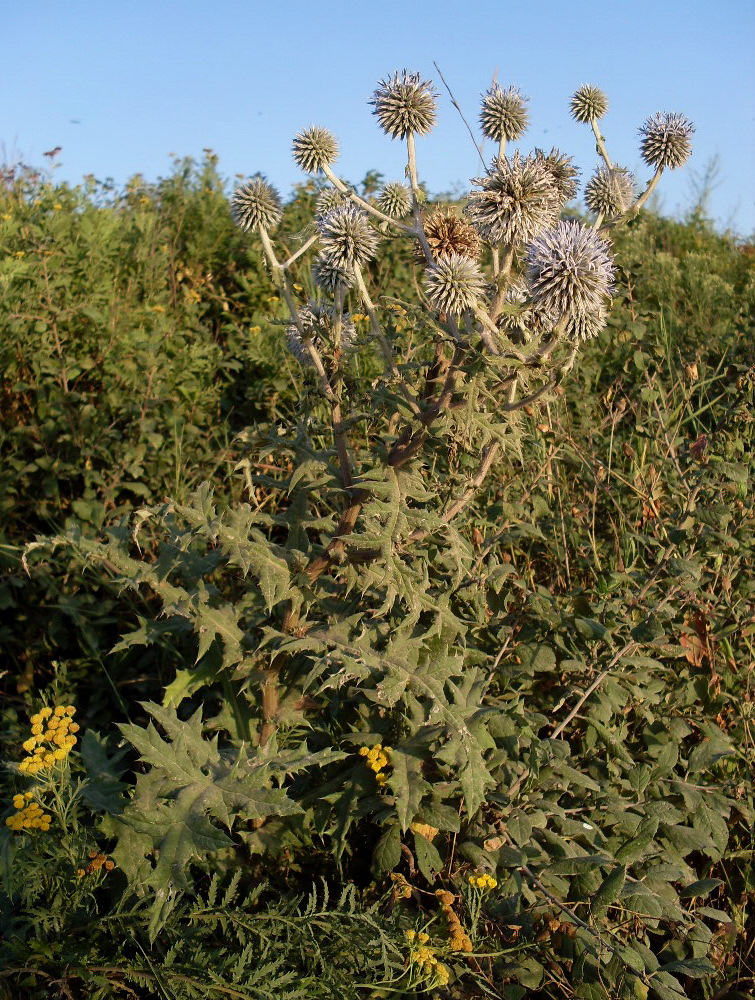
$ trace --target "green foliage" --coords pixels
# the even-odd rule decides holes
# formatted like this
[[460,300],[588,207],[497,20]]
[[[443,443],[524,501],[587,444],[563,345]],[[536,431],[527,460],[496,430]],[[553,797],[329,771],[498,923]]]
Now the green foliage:
[[[646,213],[614,237],[621,273],[607,331],[540,393],[546,374],[457,341],[427,310],[414,280],[413,249],[391,239],[365,271],[396,361],[387,374],[359,322],[360,348],[347,362],[327,361],[341,414],[316,377],[300,376],[284,346],[286,312],[254,241],[234,231],[213,155],[202,166],[179,160],[172,175],[151,186],[136,177],[122,194],[93,183],[74,190],[22,173],[1,198],[3,344],[2,607],[12,612],[4,733],[12,748],[55,660],[59,688],[82,705],[90,726],[79,754],[55,779],[58,826],[48,833],[2,833],[2,989],[7,996],[310,997],[416,995],[525,997],[730,997],[751,980],[753,792],[752,692],[755,513],[753,502],[752,254],[695,218],[679,224]],[[276,244],[288,260],[305,240],[317,190],[308,183],[287,206]],[[114,872],[79,878],[75,870],[93,847],[116,860]],[[316,295],[304,257],[289,270],[287,291]],[[426,969],[406,931],[428,933]],[[473,890],[472,871],[495,874],[495,890]],[[506,410],[513,373],[524,388],[524,403]],[[13,763],[4,779],[9,794],[27,786]],[[473,953],[455,948],[454,918]],[[378,747],[386,763],[369,767],[369,747]],[[432,410],[449,369],[448,399]]]

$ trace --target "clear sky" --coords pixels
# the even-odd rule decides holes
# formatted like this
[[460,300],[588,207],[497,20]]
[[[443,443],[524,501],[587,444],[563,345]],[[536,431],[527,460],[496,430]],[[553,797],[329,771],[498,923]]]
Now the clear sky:
[[516,85],[530,98],[531,125],[519,144],[523,151],[556,146],[576,159],[586,181],[597,162],[589,128],[571,121],[568,98],[584,82],[606,91],[611,105],[602,125],[612,159],[648,179],[638,151],[637,129],[654,111],[680,111],[696,124],[692,159],[684,168],[664,175],[659,190],[663,212],[682,214],[694,200],[695,182],[717,161],[710,211],[717,223],[747,237],[755,233],[755,0],[431,0],[312,0],[65,0],[4,0],[1,21],[0,157],[44,165],[43,151],[62,146],[56,177],[77,184],[86,173],[121,183],[137,171],[152,180],[171,171],[171,154],[200,157],[205,146],[217,152],[224,176],[262,172],[286,197],[303,177],[290,157],[291,140],[297,131],[312,124],[324,125],[337,135],[343,152],[335,169],[354,183],[374,168],[390,180],[403,178],[404,148],[382,134],[367,102],[379,80],[404,67],[434,80],[440,93],[438,129],[418,142],[419,173],[431,192],[460,191],[482,170],[472,142],[435,69],[436,61],[471,125],[476,129],[480,97],[496,74],[501,86]]

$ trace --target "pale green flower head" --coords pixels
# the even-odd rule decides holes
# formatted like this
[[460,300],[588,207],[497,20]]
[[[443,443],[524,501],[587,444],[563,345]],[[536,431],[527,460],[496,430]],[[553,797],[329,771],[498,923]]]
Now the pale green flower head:
[[338,158],[339,150],[337,141],[333,135],[327,130],[318,126],[312,126],[297,135],[293,141],[293,154],[295,162],[305,173],[319,173],[325,166],[329,166]]
[[639,130],[641,141],[641,154],[645,163],[651,167],[675,169],[683,165],[692,153],[691,137],[695,130],[694,126],[684,115],[677,113],[658,113],[646,120]]
[[514,86],[503,90],[497,82],[483,96],[480,117],[480,125],[484,135],[496,141],[518,140],[529,125],[529,117],[526,106],[528,99]]
[[384,132],[393,138],[404,139],[410,134],[428,134],[436,123],[436,94],[430,81],[423,81],[418,73],[412,73],[404,70],[380,82],[370,102],[374,107],[373,113],[378,119],[380,125]]
[[377,203],[380,210],[391,218],[398,219],[407,215],[411,210],[412,205],[410,192],[407,186],[400,182],[391,182],[386,184],[380,193]]
[[556,318],[569,317],[571,321],[582,324],[581,330],[586,329],[587,317],[599,315],[612,291],[614,269],[613,258],[608,244],[594,229],[586,227],[574,220],[562,221],[533,240],[528,249],[528,282],[533,301]]
[[257,177],[236,189],[231,200],[231,212],[234,222],[243,230],[258,228],[273,229],[279,224],[283,213],[281,200],[277,191],[261,177]]
[[597,215],[610,216],[623,214],[630,206],[634,199],[634,180],[631,173],[625,168],[616,166],[612,168],[603,166],[598,168],[593,176],[586,185],[584,195],[587,208]]
[[336,267],[347,270],[365,263],[375,255],[379,242],[379,235],[370,223],[367,214],[350,202],[346,202],[316,220],[320,236],[321,254],[323,258],[327,258]]
[[605,94],[598,88],[592,85],[582,85],[573,95],[570,101],[570,108],[573,118],[578,122],[588,124],[603,117],[608,109],[608,100]]
[[459,315],[467,309],[471,308],[481,300],[484,294],[486,284],[485,277],[477,263],[471,259],[458,254],[450,254],[437,260],[425,273],[424,288],[430,302],[435,310],[453,315]]

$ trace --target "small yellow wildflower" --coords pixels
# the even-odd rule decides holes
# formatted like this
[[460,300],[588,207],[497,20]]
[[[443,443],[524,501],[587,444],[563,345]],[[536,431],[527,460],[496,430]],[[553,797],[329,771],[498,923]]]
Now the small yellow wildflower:
[[30,721],[32,726],[37,725],[42,723],[43,719],[42,715],[40,713],[36,713],[30,717]]
[[165,313],[165,308],[161,305],[155,305],[150,307],[152,312],[156,313],[161,314]]
[[258,325],[254,325],[249,328],[249,332],[253,334],[257,334],[261,332],[261,327]]
[[299,292],[303,291],[303,287],[299,284],[298,283],[294,283],[293,285],[293,289],[298,292]]
[[35,736],[42,734],[43,730],[43,725],[39,723],[32,725],[31,730],[32,735]]
[[61,204],[56,202],[53,206],[53,211],[58,211],[62,210],[62,206]]
[[39,714],[42,719],[48,719],[52,714],[52,710],[49,706],[45,706],[40,710]]
[[495,878],[488,874],[487,874],[469,876],[469,884],[473,887],[481,890],[492,889],[496,888],[498,884]]

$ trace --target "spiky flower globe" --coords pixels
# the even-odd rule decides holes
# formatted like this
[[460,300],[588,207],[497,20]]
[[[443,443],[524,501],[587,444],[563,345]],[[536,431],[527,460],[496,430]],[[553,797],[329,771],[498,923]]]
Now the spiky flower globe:
[[597,215],[610,216],[623,214],[630,206],[634,199],[634,181],[632,175],[626,168],[618,167],[609,168],[604,166],[598,168],[585,187],[584,195],[586,204],[589,210]]
[[485,177],[473,179],[472,183],[482,188],[471,192],[465,212],[470,222],[483,239],[492,244],[528,242],[542,230],[556,223],[561,205],[561,200],[551,174],[542,161],[531,157],[520,159],[518,151],[513,158],[495,159]]
[[337,159],[339,152],[338,143],[334,136],[327,130],[318,126],[312,126],[297,135],[293,141],[293,157],[298,166],[306,173],[318,173],[326,166],[330,165]]
[[[314,364],[304,342],[310,340],[321,355],[326,354],[334,348],[334,331],[336,315],[328,306],[311,303],[299,310],[299,320],[304,332],[304,339],[298,326],[292,322],[286,328],[287,347],[304,368],[313,368]],[[351,352],[355,346],[357,334],[349,313],[343,313],[341,319],[340,344],[341,352],[345,354]]]
[[674,169],[683,165],[691,154],[691,137],[695,130],[694,126],[684,115],[677,113],[658,113],[646,120],[639,130],[641,141],[641,154],[645,163],[657,169],[668,168]]
[[344,204],[347,199],[336,187],[329,186],[322,189],[317,197],[315,207],[315,220],[322,218],[335,208]]
[[529,116],[526,107],[527,100],[515,86],[503,90],[497,82],[482,97],[482,109],[480,115],[480,123],[483,134],[487,137],[496,141],[518,140],[528,126]]
[[282,217],[282,206],[279,194],[267,181],[260,177],[255,177],[250,181],[236,189],[231,200],[231,212],[233,220],[242,230],[247,230],[262,227],[266,229],[274,229],[279,223]]
[[364,264],[374,256],[379,242],[379,235],[371,225],[366,213],[347,201],[317,220],[317,227],[320,234],[321,256],[334,266],[346,270]]
[[393,138],[404,139],[410,134],[427,134],[436,124],[436,94],[430,81],[423,81],[418,73],[412,73],[404,70],[380,82],[369,103],[373,105],[375,114],[383,131]]
[[528,282],[533,301],[548,313],[559,319],[565,316],[575,322],[587,323],[587,317],[600,315],[611,292],[614,272],[613,258],[608,244],[594,229],[585,227],[575,220],[562,221],[533,240],[528,249]]
[[389,182],[381,191],[377,201],[378,207],[383,213],[391,218],[398,219],[407,215],[411,210],[412,205],[410,192],[407,186],[399,182]]
[[[479,259],[482,249],[482,243],[476,231],[470,223],[456,214],[451,209],[439,208],[424,220],[424,229],[428,245],[434,258],[438,259],[455,254],[475,260]],[[424,262],[425,258],[422,249],[418,247],[417,258]]]
[[313,263],[313,277],[317,286],[332,296],[340,289],[347,289],[353,286],[356,279],[353,270],[348,267],[341,267],[334,263],[329,257],[319,253]]
[[572,96],[570,102],[570,110],[573,117],[577,122],[588,124],[603,117],[608,109],[608,100],[605,94],[598,88],[592,85],[582,85]]
[[455,252],[440,259],[425,272],[424,289],[431,304],[436,311],[457,315],[474,306],[483,296],[485,288],[485,278],[476,261]]
[[580,170],[574,166],[572,158],[562,153],[555,147],[547,154],[539,149],[535,149],[535,158],[543,164],[551,175],[554,184],[559,194],[563,206],[577,195],[578,187],[577,180]]

